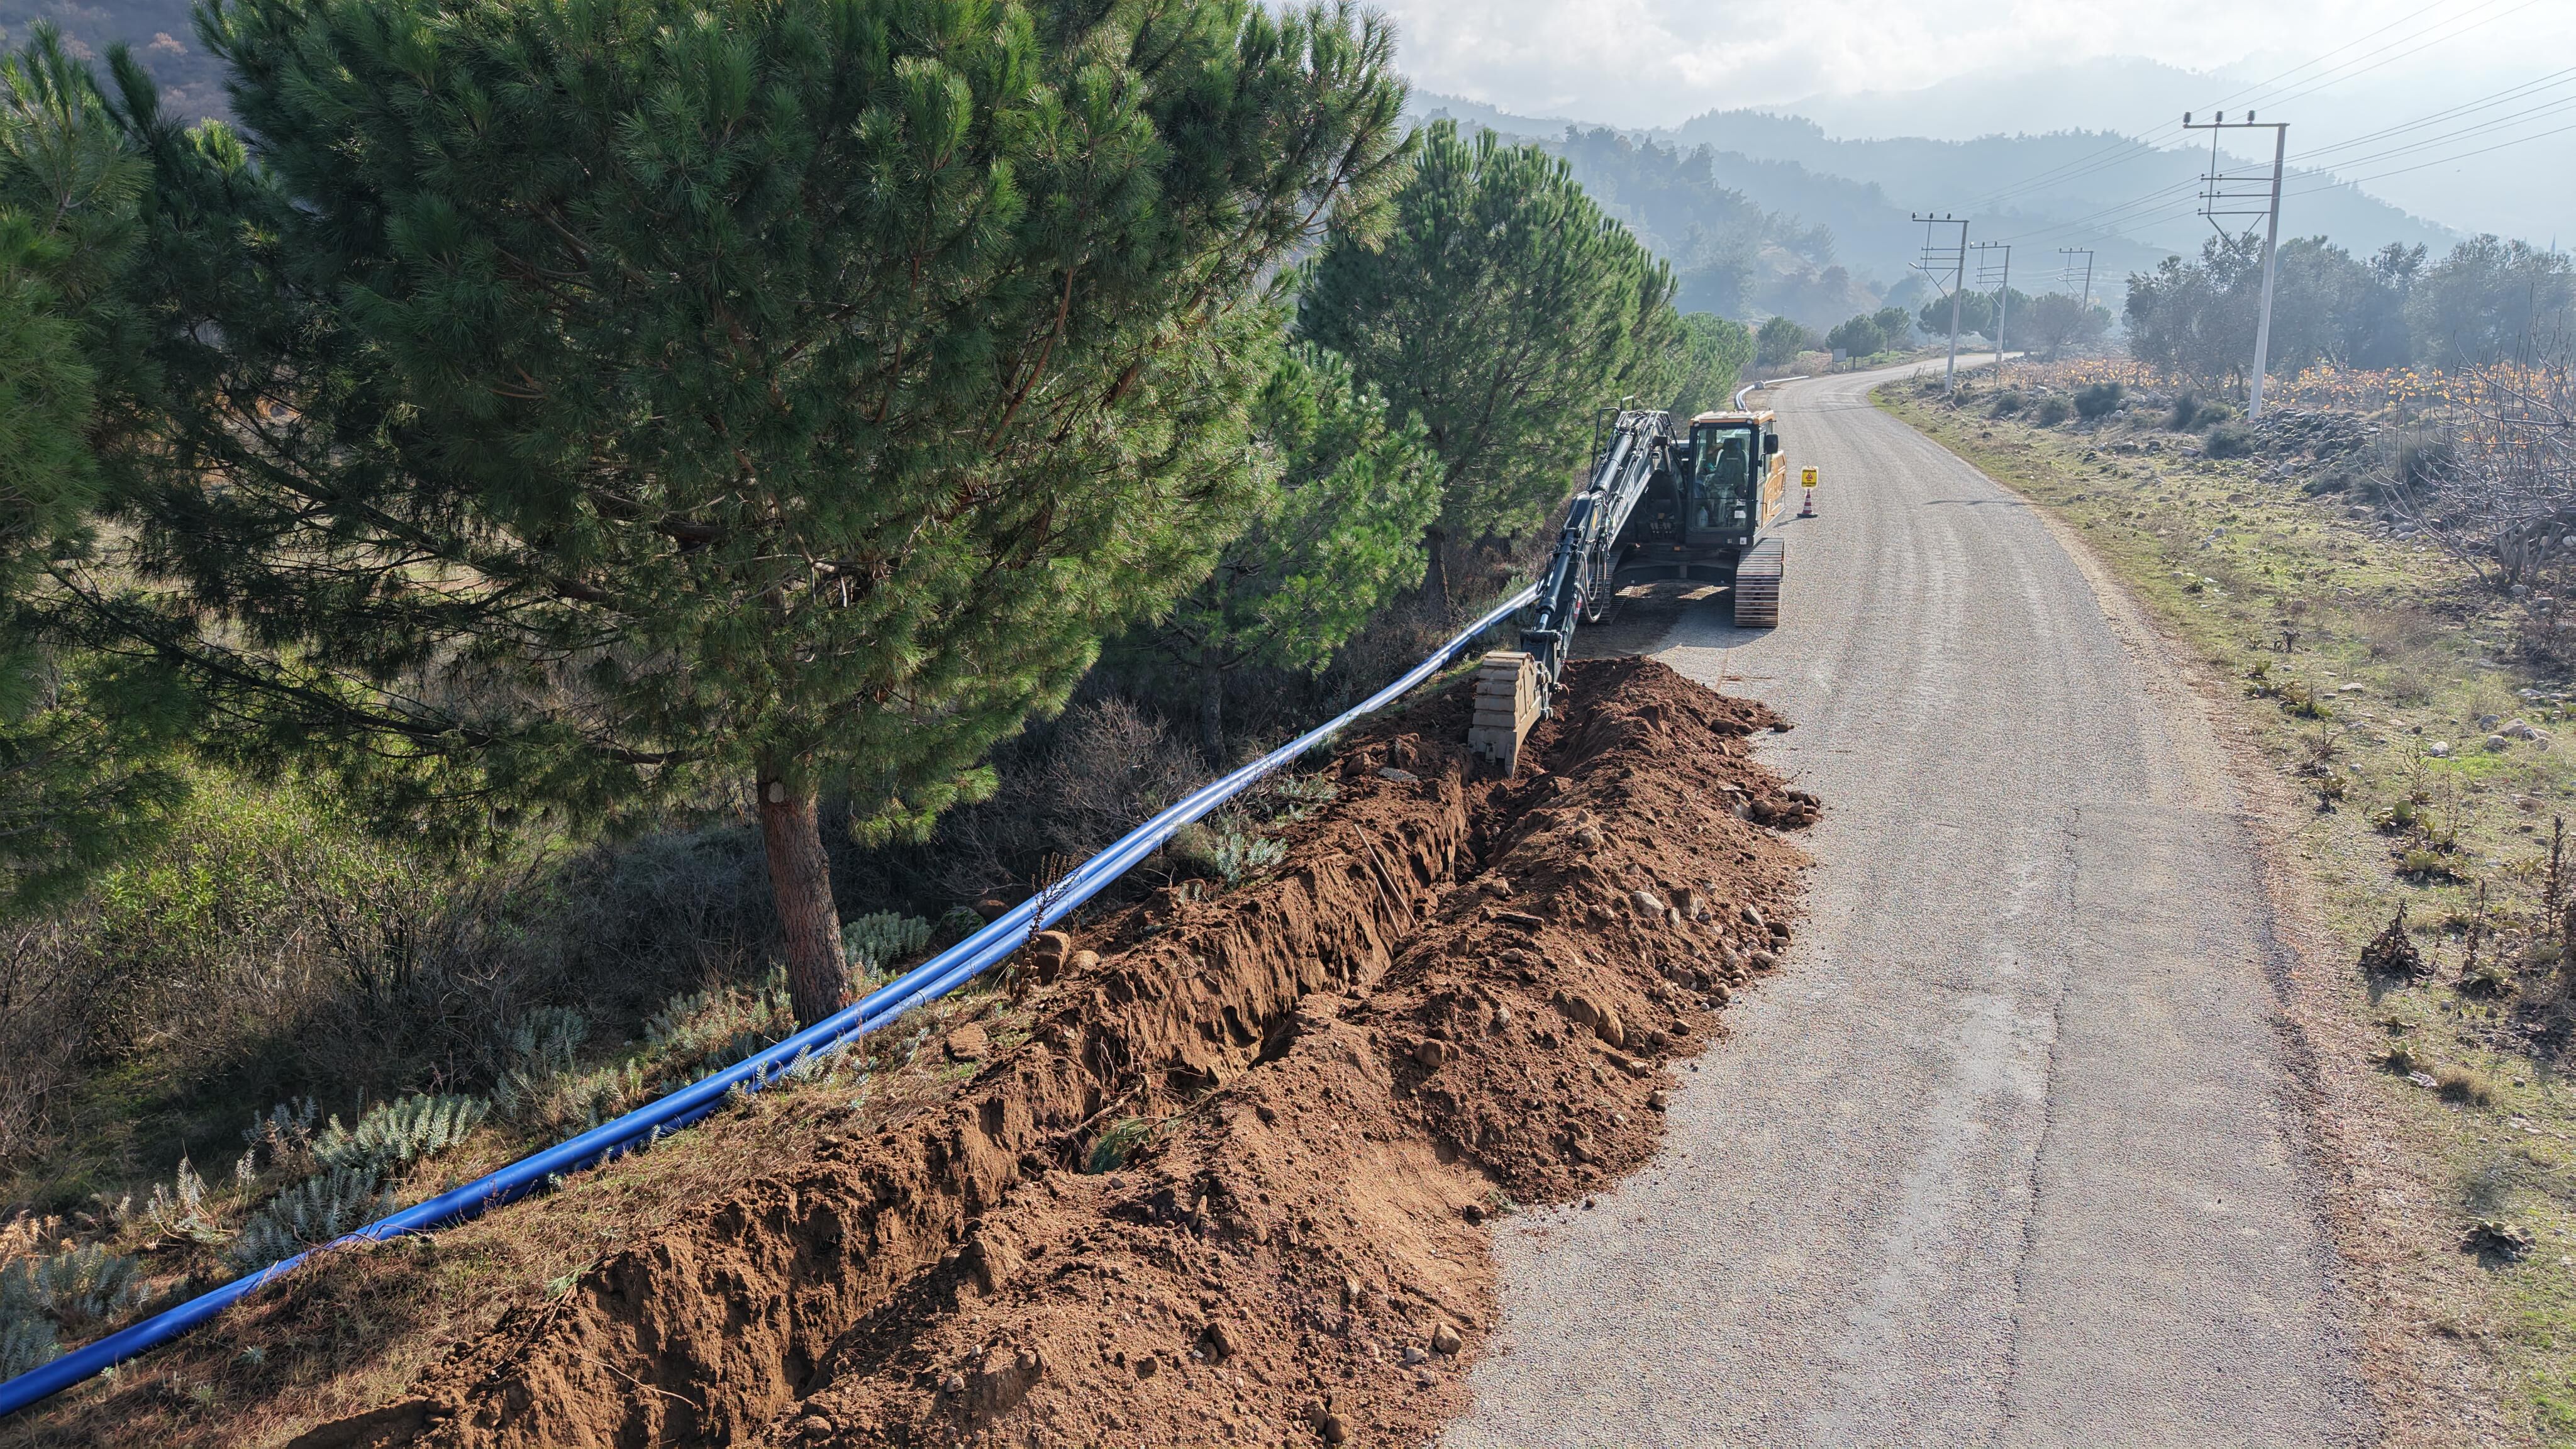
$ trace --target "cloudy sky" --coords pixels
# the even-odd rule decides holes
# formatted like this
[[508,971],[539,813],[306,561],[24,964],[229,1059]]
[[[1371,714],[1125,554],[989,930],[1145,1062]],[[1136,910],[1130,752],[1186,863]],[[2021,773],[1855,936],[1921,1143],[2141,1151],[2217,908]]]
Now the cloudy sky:
[[[2576,0],[2161,0],[2154,4],[2062,0],[1813,0],[1791,7],[1754,0],[1377,0],[1401,27],[1404,63],[1419,88],[1480,100],[1521,114],[1569,116],[1627,126],[1668,126],[1707,110],[1750,106],[1801,110],[1840,134],[1966,135],[1993,129],[2104,128],[2145,135],[2185,110],[2255,102],[2294,126],[2291,143],[2397,203],[2465,230],[2506,229],[2546,242],[2560,223],[2576,243],[2576,129],[2473,156],[2469,151],[2576,124]],[[1888,94],[1940,86],[1940,101],[1912,113],[1882,104]],[[2415,129],[2330,150],[2397,124],[2431,119]],[[2438,112],[2492,102],[2445,120]],[[2116,58],[2155,63],[2104,67]]]

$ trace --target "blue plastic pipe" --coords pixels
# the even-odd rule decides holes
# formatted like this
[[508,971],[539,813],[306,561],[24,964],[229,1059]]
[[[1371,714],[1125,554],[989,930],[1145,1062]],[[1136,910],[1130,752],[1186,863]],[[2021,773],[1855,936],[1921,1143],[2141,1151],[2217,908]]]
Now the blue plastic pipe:
[[427,1232],[474,1218],[526,1195],[559,1174],[599,1165],[656,1135],[689,1125],[714,1111],[736,1085],[757,1091],[800,1059],[876,1029],[925,1003],[947,995],[1020,949],[1033,932],[1062,919],[1162,846],[1172,834],[1369,713],[1382,709],[1466,653],[1483,634],[1536,597],[1536,584],[1507,599],[1369,699],[1281,747],[1201,787],[1155,816],[1067,875],[1055,888],[1010,909],[965,939],[829,1018],[641,1108],[323,1245],[277,1262],[0,1384],[0,1416],[11,1414],[188,1332],[321,1253],[342,1247]]

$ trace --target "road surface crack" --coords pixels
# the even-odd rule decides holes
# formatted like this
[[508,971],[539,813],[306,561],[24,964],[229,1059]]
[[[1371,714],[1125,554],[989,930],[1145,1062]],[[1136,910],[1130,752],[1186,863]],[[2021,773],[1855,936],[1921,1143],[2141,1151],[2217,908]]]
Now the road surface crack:
[[[2058,983],[2050,1008],[2047,1064],[2041,1091],[2042,1127],[2029,1161],[2025,1185],[2026,1197],[2020,1249],[2015,1261],[2013,1321],[2008,1334],[2004,1370],[1999,1383],[1997,1411],[1989,1444],[2002,1444],[2015,1418],[2015,1390],[2022,1369],[2022,1348],[2030,1285],[2029,1278],[2041,1211],[2042,1174],[2058,1130],[2058,1085],[2062,1060],[2064,1015],[2072,987],[2075,968],[2075,932],[2060,933]],[[2078,858],[2083,826],[2083,808],[2070,809],[2062,833],[2064,867],[2060,918],[2072,924],[2076,919]]]

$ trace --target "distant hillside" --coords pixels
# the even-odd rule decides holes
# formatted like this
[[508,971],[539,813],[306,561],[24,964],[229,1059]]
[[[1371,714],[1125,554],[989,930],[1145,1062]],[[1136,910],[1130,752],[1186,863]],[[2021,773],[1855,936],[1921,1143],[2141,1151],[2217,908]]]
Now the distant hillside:
[[1763,161],[1560,120],[1522,117],[1447,97],[1418,96],[1417,120],[1448,118],[1533,142],[1563,156],[1587,191],[1681,272],[1683,307],[1751,320],[1779,312],[1821,328],[1876,307],[1887,294],[1902,300],[1917,285],[1904,268],[1912,253],[1904,217],[1875,186],[1813,173],[1792,162]]
[[[1910,274],[1924,233],[1908,213],[1938,210],[1973,218],[1972,239],[2015,239],[2014,284],[2036,292],[2055,283],[2061,246],[2093,248],[2096,294],[2116,303],[2122,278],[2176,252],[2196,252],[2210,229],[2190,204],[2206,152],[2156,150],[2108,133],[2070,131],[2038,136],[1994,136],[1968,140],[1837,140],[1801,117],[1749,111],[1712,112],[1668,131],[1619,133],[1671,158],[1764,217],[1763,237],[1823,228],[1831,242],[1804,246],[1799,255],[1839,263],[1856,283],[1906,299],[1920,283]],[[2438,254],[2457,236],[2349,186],[2302,196],[2286,213],[2285,235],[2325,234],[2357,253],[2389,242],[2426,243]],[[1543,141],[1569,156],[1585,184],[1613,200],[1627,196],[1630,179],[1604,171],[1597,142],[1569,148],[1568,135],[1590,136],[1598,130],[1567,119],[1520,116],[1460,98],[1420,93],[1416,110]],[[1619,213],[1680,266],[1701,259],[1677,244],[1673,223],[1621,209]],[[2135,212],[2096,215],[2165,186],[2172,201],[2139,221]],[[1798,305],[1764,306],[1754,301],[1735,314],[1779,310],[1813,324],[1819,320]],[[1998,200],[1994,194],[2051,172],[2064,179]],[[1741,248],[1759,255],[1764,242]]]
[[[1973,216],[1975,233],[1998,238],[2046,230],[2056,234],[2029,238],[2037,251],[2085,245],[2097,249],[2097,273],[2141,270],[2168,253],[2196,251],[2211,229],[2192,204],[2209,153],[2193,148],[2155,149],[2106,131],[2073,131],[1952,141],[1919,138],[1853,140],[1828,138],[1822,127],[1801,117],[1731,110],[1698,116],[1669,133],[1679,143],[1781,162],[1878,186],[1897,207]],[[2347,185],[2298,196],[2284,211],[2284,236],[2324,234],[2358,254],[2389,243],[2426,244],[2438,255],[2458,239],[2457,234]],[[2152,211],[2096,215],[2161,189],[2170,201]],[[2291,190],[2321,179],[2292,167]],[[2061,178],[2019,191],[2036,177]],[[1748,187],[1766,205],[1780,205]],[[1996,199],[2008,187],[2018,194]]]
[[0,28],[12,46],[24,41],[37,23],[49,21],[62,31],[75,54],[102,62],[110,46],[121,41],[130,45],[162,88],[162,105],[171,112],[191,119],[225,114],[222,63],[204,51],[192,27],[191,0],[114,0],[114,4],[83,4],[76,0],[0,0]]
[[[2011,64],[1906,90],[1809,95],[1765,106],[1778,114],[1813,121],[1837,137],[1929,137],[1960,142],[2002,133],[2032,136],[2105,128],[2138,136],[2169,125],[2185,110],[2204,111],[2256,101],[2267,118],[2288,122],[2290,157],[2318,150],[2348,175],[2371,176],[2368,195],[2419,218],[2434,218],[2465,233],[2493,232],[2541,243],[2576,235],[2576,190],[2535,180],[2576,174],[2576,133],[2546,109],[2529,115],[2525,123],[2371,161],[2371,154],[2450,127],[2358,146],[2336,145],[2522,84],[2546,66],[2547,50],[2526,54],[2492,42],[2498,32],[2471,27],[2467,45],[2327,75],[2332,83],[2293,82],[2286,96],[2267,83],[2282,74],[2279,57],[2255,57],[2208,72],[2194,72],[2132,55]],[[2333,230],[2345,220],[2296,197],[2285,222],[2295,231]],[[2514,107],[2465,112],[2463,120],[2496,122]],[[2526,7],[2525,20],[2536,21],[2543,8]]]

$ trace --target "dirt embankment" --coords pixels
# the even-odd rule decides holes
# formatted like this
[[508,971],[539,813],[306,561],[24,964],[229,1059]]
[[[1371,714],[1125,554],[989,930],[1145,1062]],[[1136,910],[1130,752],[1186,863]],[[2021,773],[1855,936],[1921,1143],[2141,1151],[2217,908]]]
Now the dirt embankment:
[[[513,1315],[425,1376],[414,1396],[298,1441],[323,1446],[1142,1444],[1417,1443],[1464,1406],[1463,1374],[1496,1320],[1486,1224],[1514,1203],[1568,1199],[1643,1163],[1656,1146],[1668,1065],[1710,1041],[1730,991],[1774,963],[1803,857],[1769,828],[1812,821],[1815,807],[1751,760],[1746,736],[1776,723],[1761,705],[1722,698],[1649,661],[1576,663],[1563,716],[1534,735],[1536,767],[1510,783],[1474,777],[1463,752],[1466,699],[1454,690],[1351,738],[1336,761],[1340,796],[1288,831],[1288,863],[1263,881],[1201,901],[1176,893],[1078,932],[1085,953],[1027,995],[1028,1039],[1000,1047],[962,1029],[951,1049],[979,1067],[946,1116],[843,1138],[604,1261],[546,1307]],[[1088,1173],[1104,1136],[1135,1143],[1118,1170]]]

